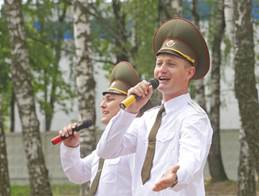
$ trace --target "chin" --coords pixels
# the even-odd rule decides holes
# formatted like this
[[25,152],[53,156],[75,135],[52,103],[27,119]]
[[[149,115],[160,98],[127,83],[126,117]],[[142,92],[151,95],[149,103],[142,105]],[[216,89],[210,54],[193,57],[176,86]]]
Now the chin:
[[102,118],[101,121],[103,124],[107,124],[107,119],[106,118]]
[[166,88],[166,86],[164,85],[159,85],[158,90],[161,92],[165,90]]

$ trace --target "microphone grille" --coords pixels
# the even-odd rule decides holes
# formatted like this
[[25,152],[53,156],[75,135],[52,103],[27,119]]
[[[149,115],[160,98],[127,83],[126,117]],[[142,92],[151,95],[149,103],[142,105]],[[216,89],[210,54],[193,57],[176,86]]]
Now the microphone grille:
[[153,89],[156,89],[159,85],[159,80],[155,79],[150,79],[152,80],[149,80],[150,85],[151,84]]
[[78,122],[74,130],[72,131],[81,131],[79,130],[87,128],[91,126],[92,126],[93,122],[90,120],[86,120]]

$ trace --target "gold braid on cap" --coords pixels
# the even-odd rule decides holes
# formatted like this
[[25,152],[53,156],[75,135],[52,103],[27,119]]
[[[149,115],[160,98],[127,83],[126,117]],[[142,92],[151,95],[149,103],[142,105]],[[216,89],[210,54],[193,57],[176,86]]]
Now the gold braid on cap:
[[163,47],[162,50],[166,49],[167,50],[171,50],[179,54],[184,57],[184,58],[190,62],[194,65],[195,61],[194,59],[187,55],[176,49],[171,48],[167,47]]
[[121,93],[127,95],[127,92],[114,87],[112,87],[108,89],[113,90]]

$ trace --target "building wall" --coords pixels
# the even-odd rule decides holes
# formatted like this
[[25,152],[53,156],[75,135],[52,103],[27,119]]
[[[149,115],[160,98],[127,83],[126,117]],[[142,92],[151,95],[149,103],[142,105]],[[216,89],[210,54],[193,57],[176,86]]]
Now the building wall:
[[[12,184],[28,184],[28,173],[22,139],[22,133],[8,133],[6,136],[7,145],[8,161],[10,178]],[[47,168],[49,172],[49,177],[52,184],[59,184],[70,183],[67,179],[63,172],[60,161],[59,151],[60,145],[52,145],[50,141],[52,137],[56,136],[57,132],[49,132],[47,133],[42,133],[41,135],[45,160]],[[226,131],[222,133],[221,141],[223,161],[228,177],[233,180],[237,180],[237,173],[239,150],[239,144],[238,139],[239,135],[238,131]],[[205,176],[208,180],[209,176],[209,171],[206,165]]]
[[[22,139],[22,133],[9,133],[6,135],[8,162],[10,179],[12,184],[28,184],[29,182],[28,177],[28,173],[26,159]],[[59,145],[52,145],[49,139],[53,137],[58,133],[54,132],[49,133],[41,133],[43,151],[45,156],[45,161],[48,169],[51,182],[56,183],[64,183],[68,182],[68,181],[63,173],[60,161],[59,152]]]

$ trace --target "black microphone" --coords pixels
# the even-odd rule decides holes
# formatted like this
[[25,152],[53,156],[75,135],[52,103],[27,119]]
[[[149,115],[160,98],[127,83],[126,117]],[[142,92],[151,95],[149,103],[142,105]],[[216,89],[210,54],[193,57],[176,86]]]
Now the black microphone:
[[[135,95],[131,95],[129,96],[120,103],[120,108],[125,109],[127,108],[135,102],[135,101],[140,99],[141,98]],[[152,79],[148,81],[154,90],[155,89],[159,86],[159,80],[155,79]]]
[[[74,131],[77,132],[81,130],[82,129],[90,127],[93,123],[91,120],[85,120],[83,121],[78,121],[80,122],[76,123],[75,128],[72,128],[73,133]],[[59,136],[59,135],[51,139],[52,144],[54,145],[58,144],[62,141],[70,137],[71,136],[65,137],[67,136]]]

